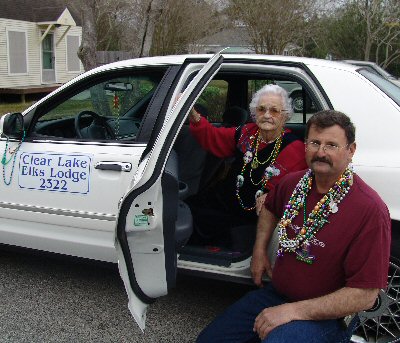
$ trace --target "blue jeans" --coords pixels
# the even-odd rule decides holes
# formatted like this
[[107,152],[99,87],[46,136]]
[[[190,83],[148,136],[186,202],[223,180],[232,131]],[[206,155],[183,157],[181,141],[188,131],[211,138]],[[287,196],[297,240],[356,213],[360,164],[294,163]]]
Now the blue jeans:
[[[276,292],[272,285],[268,284],[264,288],[249,292],[241,299],[229,307],[202,331],[197,339],[196,343],[250,343],[261,342],[257,334],[253,332],[253,327],[256,316],[265,308],[276,306],[287,302],[287,300]],[[341,321],[336,320],[308,321],[293,321],[277,327],[269,333],[262,343],[299,343],[303,342],[312,343],[331,343],[349,342],[351,337],[353,327],[350,326],[347,330],[342,326]]]

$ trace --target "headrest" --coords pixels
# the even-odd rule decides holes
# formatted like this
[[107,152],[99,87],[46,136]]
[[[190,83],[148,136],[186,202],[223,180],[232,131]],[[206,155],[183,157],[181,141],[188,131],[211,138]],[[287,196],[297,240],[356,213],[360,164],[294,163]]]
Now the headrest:
[[194,109],[202,116],[206,118],[208,118],[208,109],[203,105],[199,103],[197,103],[194,105]]
[[246,123],[249,117],[249,116],[248,112],[244,109],[238,106],[233,106],[225,110],[222,117],[223,123],[222,121],[222,126],[227,127],[235,127],[240,126]]

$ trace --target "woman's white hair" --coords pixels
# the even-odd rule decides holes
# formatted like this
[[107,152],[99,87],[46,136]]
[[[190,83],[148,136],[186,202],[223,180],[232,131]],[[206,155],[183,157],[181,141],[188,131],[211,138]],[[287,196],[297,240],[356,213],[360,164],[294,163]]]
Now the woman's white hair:
[[288,95],[287,91],[283,88],[277,85],[273,84],[267,84],[260,89],[254,94],[252,99],[249,105],[250,113],[253,120],[255,122],[256,112],[256,108],[258,105],[260,97],[269,94],[277,95],[281,96],[284,113],[286,116],[286,121],[290,120],[293,113],[292,102]]

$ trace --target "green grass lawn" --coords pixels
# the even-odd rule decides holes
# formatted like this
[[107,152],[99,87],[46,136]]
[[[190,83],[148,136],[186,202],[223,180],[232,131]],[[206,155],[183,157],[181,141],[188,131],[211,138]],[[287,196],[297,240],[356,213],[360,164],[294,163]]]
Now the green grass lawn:
[[10,112],[21,112],[34,103],[32,102],[27,102],[25,103],[0,103],[0,116]]
[[11,104],[0,103],[0,116],[2,116],[4,114],[11,112],[22,112],[34,103],[32,100],[31,102],[27,102],[23,103],[22,102],[18,103],[9,103]]

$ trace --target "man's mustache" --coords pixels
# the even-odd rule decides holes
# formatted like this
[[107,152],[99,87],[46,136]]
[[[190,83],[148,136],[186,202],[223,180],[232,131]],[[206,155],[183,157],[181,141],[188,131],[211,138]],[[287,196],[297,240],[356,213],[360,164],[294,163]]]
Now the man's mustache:
[[320,162],[330,164],[328,165],[332,166],[332,162],[327,159],[323,157],[314,157],[311,161],[312,163],[316,162]]

